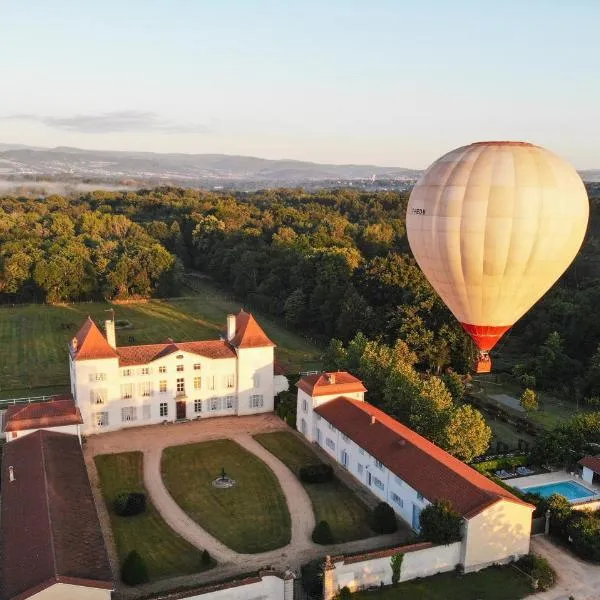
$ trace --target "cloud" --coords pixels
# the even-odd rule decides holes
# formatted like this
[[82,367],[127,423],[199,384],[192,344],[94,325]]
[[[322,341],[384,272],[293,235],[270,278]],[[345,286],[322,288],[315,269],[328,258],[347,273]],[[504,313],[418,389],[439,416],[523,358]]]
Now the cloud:
[[74,132],[96,134],[101,133],[136,132],[150,132],[168,134],[204,134],[210,131],[206,126],[190,123],[171,122],[152,112],[133,110],[126,110],[97,114],[87,114],[62,117],[28,114],[14,114],[2,118],[8,120],[17,120],[38,122],[51,128]]

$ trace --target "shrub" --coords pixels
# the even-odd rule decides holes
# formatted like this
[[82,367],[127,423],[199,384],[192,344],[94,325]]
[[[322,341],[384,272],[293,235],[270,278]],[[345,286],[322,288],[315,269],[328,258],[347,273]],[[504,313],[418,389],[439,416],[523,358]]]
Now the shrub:
[[351,600],[352,598],[352,593],[348,587],[344,585],[340,590],[337,596],[336,600]]
[[527,554],[517,561],[517,566],[538,582],[538,591],[544,591],[550,589],[555,583],[556,574],[546,559],[543,558],[534,554]]
[[584,511],[574,511],[566,528],[567,534],[572,541],[573,548],[578,555],[583,558],[595,562],[600,562],[600,520],[597,514],[591,513]]
[[210,566],[212,563],[212,558],[208,550],[204,549],[201,556],[201,561],[203,566]]
[[299,476],[301,481],[307,483],[322,483],[330,481],[333,479],[333,468],[329,465],[322,463],[318,464],[310,465],[299,468]]
[[387,534],[394,533],[397,529],[397,523],[396,516],[390,505],[385,502],[380,502],[373,510],[370,516],[370,525],[372,530],[380,534]]
[[392,556],[390,560],[390,564],[392,571],[392,584],[395,585],[399,582],[401,575],[401,568],[403,560],[403,553],[397,552]]
[[113,503],[113,510],[117,515],[125,517],[137,515],[143,513],[146,508],[146,498],[145,494],[137,492],[123,492],[116,497]]
[[421,536],[426,540],[436,544],[447,544],[461,540],[461,517],[453,508],[449,500],[441,499],[429,505],[422,510],[420,517]]
[[317,544],[326,545],[334,543],[334,538],[329,523],[325,520],[318,522],[312,533],[312,541]]
[[137,551],[133,550],[128,554],[123,563],[121,570],[121,578],[124,583],[128,585],[133,586],[148,582],[149,580],[146,564],[142,557],[139,555]]

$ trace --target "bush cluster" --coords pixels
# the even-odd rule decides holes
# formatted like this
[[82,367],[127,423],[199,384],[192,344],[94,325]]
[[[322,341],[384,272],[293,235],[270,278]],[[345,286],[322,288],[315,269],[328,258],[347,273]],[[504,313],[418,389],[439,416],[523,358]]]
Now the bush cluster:
[[574,510],[571,504],[562,495],[554,494],[548,500],[546,505],[551,514],[550,521],[550,533],[564,543],[569,545],[573,552],[584,559],[595,562],[600,563],[600,510],[592,511],[582,511]]
[[301,467],[299,471],[299,476],[301,481],[307,483],[322,483],[330,481],[333,479],[333,468],[329,465],[323,463],[311,465]]
[[544,591],[550,589],[555,583],[556,574],[546,559],[534,554],[527,554],[517,561],[517,565],[520,569],[528,574],[535,580],[537,580],[537,591]]
[[397,522],[395,513],[391,506],[385,502],[380,502],[373,510],[370,516],[370,526],[373,531],[380,534],[387,534],[394,533],[397,529]]
[[329,524],[327,521],[323,520],[318,523],[313,530],[312,535],[312,541],[317,544],[326,545],[334,543],[334,537]]
[[113,502],[113,509],[116,514],[123,517],[134,516],[143,513],[146,508],[146,498],[145,494],[137,492],[123,492],[118,495]]

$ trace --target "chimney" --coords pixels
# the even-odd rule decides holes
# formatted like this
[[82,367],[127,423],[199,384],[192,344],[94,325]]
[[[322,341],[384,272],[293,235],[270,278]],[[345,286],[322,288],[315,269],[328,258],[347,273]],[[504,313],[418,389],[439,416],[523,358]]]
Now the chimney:
[[335,373],[326,373],[326,379],[329,384],[335,384],[336,380]]
[[377,421],[375,416],[373,414],[371,417],[371,425],[374,425]]
[[227,314],[227,341],[231,341],[235,337],[236,329],[236,315],[232,314]]
[[71,345],[73,352],[76,352],[78,348],[78,341],[76,337],[74,337],[71,342]]
[[105,320],[105,330],[106,338],[108,343],[112,348],[116,349],[116,341],[115,324],[115,320]]
[[14,482],[16,479],[14,474],[14,470],[13,466],[9,466],[8,468],[9,472],[9,480],[10,482]]

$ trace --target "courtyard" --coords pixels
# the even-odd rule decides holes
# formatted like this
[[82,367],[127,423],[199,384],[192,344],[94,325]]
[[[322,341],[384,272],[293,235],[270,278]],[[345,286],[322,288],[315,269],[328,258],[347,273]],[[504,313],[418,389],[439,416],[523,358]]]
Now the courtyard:
[[[127,592],[128,596],[164,592],[176,586],[196,585],[257,570],[268,565],[279,569],[298,568],[310,560],[329,554],[354,553],[403,544],[410,536],[407,528],[402,528],[393,535],[375,536],[366,523],[367,505],[340,481],[317,501],[307,491],[285,461],[270,452],[253,437],[265,434],[282,433],[293,438],[293,443],[284,443],[283,447],[302,454],[304,461],[313,451],[282,421],[272,413],[252,416],[216,418],[185,423],[144,427],[89,436],[84,447],[86,462],[116,580],[125,549],[137,542],[149,548],[163,545],[162,539],[173,540],[169,564],[177,566],[169,569],[153,568],[151,583]],[[129,531],[110,514],[110,499],[124,487],[129,491],[146,490],[153,512],[149,513],[159,526],[159,531],[140,533],[132,520]],[[326,547],[314,544],[311,539],[316,515],[330,519],[337,527],[336,543]],[[236,482],[236,487],[217,491],[211,484],[223,468]],[[209,569],[198,560],[203,550],[207,550],[217,565]],[[229,498],[218,493],[233,492]]]

